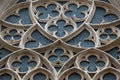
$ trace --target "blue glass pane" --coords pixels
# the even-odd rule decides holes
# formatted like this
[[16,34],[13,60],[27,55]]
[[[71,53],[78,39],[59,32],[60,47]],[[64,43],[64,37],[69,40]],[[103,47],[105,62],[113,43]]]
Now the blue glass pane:
[[37,48],[39,45],[40,44],[35,41],[28,41],[25,45],[26,48]]
[[22,72],[27,72],[28,70],[28,63],[29,57],[28,56],[25,56],[21,57],[21,63],[19,71]]
[[64,50],[62,49],[58,49],[60,48],[56,49],[54,52],[54,55],[50,56],[49,59],[51,62],[56,62],[54,61],[60,60],[64,62],[65,62],[70,58],[68,56],[64,55]]
[[57,26],[53,25],[49,26],[48,30],[51,31],[56,31],[57,30]]
[[17,32],[18,31],[14,29],[9,32],[11,35],[15,35]]
[[87,38],[88,38],[90,34],[87,30],[82,31],[79,35],[78,35],[66,43],[68,43],[74,45],[78,44],[80,42],[85,40],[82,39]]
[[11,23],[15,23],[19,22],[20,17],[19,19],[19,17],[15,15],[10,15],[12,16],[9,16],[4,20]]
[[94,24],[98,23],[98,24],[102,22],[104,19],[105,21],[106,22],[110,22],[118,19],[118,17],[114,14],[106,14],[106,10],[105,9],[100,7],[96,7],[96,10],[93,18],[91,22],[92,23],[96,23]]
[[4,48],[1,48],[0,51],[0,59],[4,58],[6,56],[12,52]]
[[96,66],[101,67],[103,67],[105,64],[106,63],[102,61],[98,61],[97,63],[96,61]]
[[34,67],[38,64],[34,61],[29,61],[30,58],[27,56],[23,56],[19,59],[22,61],[16,61],[12,63],[12,66],[15,67],[19,68],[19,71],[22,72],[27,72],[28,71],[28,67]]
[[65,62],[70,58],[66,56],[65,56],[61,56],[60,59],[61,61]]
[[88,69],[88,71],[92,71],[90,72],[95,71],[97,70],[96,65],[96,63],[95,63],[97,59],[97,57],[93,55],[88,57],[90,63]]
[[16,35],[13,37],[15,40],[18,40],[22,37],[20,35]]
[[110,38],[112,39],[116,39],[117,37],[117,35],[115,34],[110,34]]
[[94,42],[89,40],[85,40],[85,41],[81,43],[81,46],[85,48],[92,47],[96,46],[95,45],[95,43]]
[[29,9],[27,8],[23,8],[22,10],[21,8],[18,14],[19,14],[19,17],[15,15],[11,15],[6,18],[5,20],[12,23],[16,23],[17,24],[21,19],[21,23],[24,24],[32,24],[32,22],[29,15]]
[[[48,28],[49,31],[51,31],[51,32],[55,32],[55,34],[57,37],[62,37],[65,36],[65,30],[66,32],[71,32],[74,28],[72,25],[66,25],[66,21],[65,20],[59,20],[56,22],[56,25],[51,25]],[[56,31],[56,32],[55,31]]]
[[43,6],[36,7],[38,8],[36,10],[40,12],[42,12],[37,16],[41,19],[44,19],[48,17],[48,14],[53,17],[55,17],[59,15],[59,12],[55,10],[57,7],[55,4],[51,4],[46,7],[48,8],[46,8]]
[[4,38],[5,40],[9,40],[13,37],[10,35],[5,35]]
[[103,76],[103,80],[117,80],[117,79],[116,75],[115,75],[111,73],[108,73]]
[[105,28],[105,32],[108,34],[112,33],[112,29],[107,28],[106,30]]
[[101,39],[105,39],[109,36],[106,34],[101,34],[100,37]]
[[110,54],[112,56],[117,59],[119,59],[120,54],[119,49],[120,48],[116,47],[107,51],[106,52]]
[[105,9],[100,7],[96,7],[96,10],[93,18],[91,22],[92,23],[101,23],[103,18],[106,13],[106,10]]
[[34,61],[30,61],[28,64],[29,67],[34,67],[38,64]]
[[61,56],[64,52],[64,50],[62,49],[57,49],[56,48],[55,53],[57,56]]
[[86,61],[82,61],[80,64],[80,66],[85,67],[87,67],[89,64],[90,63]]
[[13,62],[12,65],[13,67],[17,67],[21,65],[21,63],[17,61],[15,62]]
[[50,56],[48,59],[52,62],[54,62],[58,59],[57,56]]
[[71,9],[67,11],[66,10],[65,15],[68,17],[72,17],[74,15],[78,18],[84,18],[85,16],[85,14],[81,12],[88,10],[88,7],[84,5],[83,5],[78,8],[78,6],[77,5],[73,3],[74,4],[70,4],[68,7]]
[[36,74],[33,78],[33,80],[46,80],[46,75],[42,74],[43,73],[40,73]]
[[20,15],[20,19],[23,21],[20,23],[25,24],[32,24],[29,14],[29,9],[27,8],[23,8],[25,9],[22,9],[19,11]]
[[35,41],[30,41],[25,44],[25,47],[28,48],[37,48],[39,45],[40,42],[42,45],[47,45],[53,42],[53,41],[50,40],[44,36],[37,30],[35,30],[31,35],[33,39],[34,37]]
[[0,76],[0,80],[12,80],[12,76],[6,73],[1,75]]
[[97,67],[101,67],[105,66],[105,62],[101,61],[98,61],[96,56],[92,55],[90,55],[86,61],[84,61],[80,62],[80,66],[85,67],[83,68],[87,68],[88,71],[93,72],[97,70]]
[[119,18],[115,15],[113,14],[109,14],[104,16],[104,20],[107,22],[111,22],[118,19]]
[[84,47],[94,47],[95,46],[94,42],[89,40],[84,40],[90,36],[90,35],[89,31],[85,29],[86,30],[84,30],[79,34],[70,40],[66,42],[69,44],[74,45],[75,45],[79,44],[81,41],[81,46]]
[[69,32],[73,30],[74,28],[74,27],[70,25],[66,25],[64,28],[65,30]]
[[66,22],[64,20],[61,20],[57,21],[57,24],[58,30],[56,34],[58,37],[63,37],[65,34],[64,30],[64,26]]
[[69,77],[68,75],[68,80],[81,80],[81,76],[77,73],[72,73]]

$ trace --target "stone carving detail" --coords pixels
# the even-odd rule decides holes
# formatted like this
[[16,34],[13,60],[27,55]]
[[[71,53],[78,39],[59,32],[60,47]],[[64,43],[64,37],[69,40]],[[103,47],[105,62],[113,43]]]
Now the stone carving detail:
[[[120,13],[119,6],[120,0],[10,0],[14,2],[9,4],[10,6],[3,11],[0,16],[0,80],[120,80],[120,35]],[[3,0],[3,2],[5,1],[7,0]]]

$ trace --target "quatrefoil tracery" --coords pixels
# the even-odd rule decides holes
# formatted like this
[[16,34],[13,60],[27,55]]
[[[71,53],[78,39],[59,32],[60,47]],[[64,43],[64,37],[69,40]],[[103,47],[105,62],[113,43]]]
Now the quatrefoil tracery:
[[45,27],[46,31],[51,33],[53,35],[59,37],[63,37],[69,34],[77,29],[76,24],[72,21],[67,18],[66,19],[62,18],[55,18],[57,19],[53,19],[49,21],[48,22]]
[[[32,23],[32,21],[30,17],[29,10],[29,3],[24,3],[21,5],[19,4],[9,8],[6,12],[5,11],[2,17],[3,21],[6,21],[10,23],[11,25],[11,23],[15,25],[17,24],[18,25],[31,25]],[[20,7],[21,6],[23,7]],[[14,7],[15,7],[15,8],[14,9]]]
[[32,69],[33,69],[39,66],[41,61],[40,60],[39,56],[23,51],[25,52],[23,54],[22,51],[20,53],[16,54],[13,56],[9,57],[8,62],[9,67],[13,69],[14,71],[22,73],[25,73]]
[[45,22],[54,17],[54,18],[60,16],[61,12],[61,5],[55,1],[50,1],[47,3],[48,2],[44,2],[41,4],[37,3],[33,6],[36,17],[40,23],[41,21]]
[[70,50],[66,50],[64,46],[58,46],[58,47],[51,49],[53,50],[48,50],[46,51],[45,56],[52,64],[53,66],[54,64],[55,68],[61,68],[63,64],[69,60],[73,55],[73,52]]
[[102,71],[98,73],[100,74],[94,75],[96,76],[92,79],[97,80],[119,80],[120,78],[118,75],[120,74],[120,72],[112,68],[107,68]]
[[83,2],[85,1],[80,1],[76,0],[74,1],[70,1],[66,4],[63,6],[63,13],[65,16],[66,17],[72,18],[73,20],[79,22],[84,21],[87,17],[89,13],[91,5],[91,2],[90,2],[86,0],[86,3]]
[[20,76],[11,70],[7,69],[4,69],[0,70],[0,79],[3,80],[21,80]]
[[[54,38],[57,37],[57,40],[59,37],[64,37],[64,39],[63,39],[64,41],[68,41],[68,44],[70,42],[70,39],[68,38],[69,36],[74,36],[74,37],[72,37],[73,40],[72,41],[74,41],[74,37],[76,38],[78,38],[82,36],[79,36],[79,34],[77,33],[78,32],[77,29],[80,29],[76,27],[80,27],[84,27],[83,25],[80,27],[81,23],[85,21],[85,19],[87,19],[88,23],[90,19],[89,19],[89,16],[88,15],[90,15],[93,12],[89,10],[92,10],[91,7],[93,7],[92,2],[88,1],[82,2],[82,1],[70,1],[65,3],[64,5],[59,2],[55,1],[44,2],[42,4],[39,3],[39,1],[37,2],[37,1],[33,2],[33,4],[31,5],[27,2],[27,3],[23,3],[22,5],[23,5],[22,8],[19,8],[19,6],[20,4],[18,4],[14,6],[12,8],[9,8],[4,15],[4,13],[2,17],[3,17],[3,19],[5,19],[6,21],[10,22],[10,21],[14,21],[10,23],[14,23],[16,26],[17,22],[15,21],[14,20],[17,20],[19,22],[19,24],[23,24],[24,27],[27,24],[28,25],[29,23],[26,23],[31,21],[31,22],[36,22],[36,20],[35,19],[37,19],[38,20],[38,23],[37,23],[39,25],[40,28],[40,33],[43,33],[44,32],[45,34],[48,37],[47,35],[51,36],[52,35],[52,37],[54,37]],[[106,4],[107,6],[104,6],[103,9],[102,6],[100,4],[101,2],[95,1],[95,4],[94,5],[96,7],[95,15],[93,16],[93,20],[96,21],[94,17],[99,15],[97,13],[100,11],[102,16],[102,15],[103,12],[103,15],[107,15],[107,17],[105,19],[114,18],[116,15],[118,18],[115,18],[115,20],[119,18],[118,12],[119,13],[118,10],[116,9],[116,11],[113,12],[113,11],[111,11],[108,9],[108,6],[110,6],[111,8],[114,8],[114,7],[111,7],[111,5],[108,5],[109,4],[103,3],[103,4]],[[80,39],[80,41],[77,44],[74,44],[74,45],[79,45],[79,47],[96,47],[96,46],[99,46],[99,43],[101,42],[101,40],[99,40],[99,42],[98,42],[97,38],[93,38],[96,39],[96,41],[91,39],[85,40],[85,44],[83,44],[81,43],[83,41]],[[25,46],[28,45],[29,46],[29,43],[35,43],[36,45],[35,45],[35,48],[36,48],[40,46],[38,44],[40,44],[41,45],[42,43],[36,42],[33,40],[25,44],[20,44],[20,46],[22,45],[22,46],[25,45]],[[115,34],[110,35],[112,36],[112,38],[115,38],[118,37],[118,33],[115,33]],[[96,32],[94,30],[91,29],[93,33],[92,34],[90,34],[90,36],[88,38],[91,37],[92,34],[96,34]],[[101,44],[106,44],[107,41],[107,39],[103,41],[103,40]],[[85,34],[87,34],[87,32],[86,31],[84,32],[84,30],[83,31],[81,31],[81,33],[84,32]],[[29,10],[27,9],[29,6],[30,5],[32,7],[32,9],[30,7]],[[11,13],[8,14],[8,11],[12,10]],[[14,7],[16,7],[18,5],[17,9],[14,9]],[[18,42],[18,44],[23,42],[22,41]],[[27,13],[26,16],[22,14]],[[43,31],[41,32],[41,30],[43,30],[44,28],[45,32]],[[47,45],[46,43],[43,43],[43,45]],[[29,13],[29,12],[32,12],[33,10],[34,14],[33,13]],[[80,15],[82,16],[84,14],[84,16],[83,17],[80,17]],[[110,42],[114,40],[111,40],[111,39],[109,40]],[[103,17],[101,17],[99,19],[102,19]],[[21,18],[18,20],[18,17]],[[79,40],[79,39],[75,39],[75,40]],[[82,45],[86,45],[86,46],[82,46]],[[78,16],[79,13],[81,14]],[[12,14],[15,14],[15,15],[12,15]],[[55,14],[56,16],[53,16]],[[11,19],[14,19],[14,20],[11,20]],[[42,24],[39,24],[39,23],[42,23]],[[100,35],[100,36],[103,36],[103,35]],[[73,9],[74,7],[75,9]],[[36,18],[34,18],[36,16]],[[44,25],[44,27],[42,27]],[[89,26],[90,28],[91,26]],[[90,30],[88,30],[89,32]],[[30,32],[29,31],[27,33]],[[36,33],[38,33],[35,31]],[[51,35],[49,35],[50,33]],[[76,37],[74,35],[76,35]],[[10,37],[9,35],[8,37]],[[52,40],[52,38],[50,40]],[[17,45],[17,43],[15,45]],[[89,44],[90,46],[88,46]],[[100,45],[101,47],[102,45]]]
[[107,56],[106,55],[99,52],[94,51],[94,49],[92,50],[93,49],[89,50],[87,51],[89,52],[83,52],[83,54],[78,56],[76,60],[76,65],[81,68],[85,70],[86,71],[93,73],[100,70],[101,69],[109,65],[109,60]]
[[16,29],[15,29],[8,28],[4,29],[1,33],[3,39],[7,41],[6,42],[15,46],[19,46],[20,41],[22,36],[24,32],[24,30],[20,30]]
[[98,30],[98,34],[100,38],[101,45],[105,45],[108,44],[118,38],[119,37],[118,33],[119,35],[119,30],[118,29],[114,27],[115,28],[109,27],[102,27],[104,28],[99,28]]
[[[55,0],[51,1],[51,0],[46,1],[42,0],[16,0],[13,6],[3,11],[0,17],[0,56],[0,79],[6,79],[19,80],[38,80],[38,78],[44,80],[74,80],[72,79],[81,80],[108,80],[108,78],[112,76],[111,80],[119,80],[120,60],[120,51],[119,34],[120,29],[119,24],[120,12],[117,6],[113,1],[109,0],[97,0],[93,1],[89,0],[69,0],[71,1],[65,0],[66,1],[60,0]],[[17,50],[21,48],[24,50]],[[87,49],[85,48],[92,48],[93,49]]]

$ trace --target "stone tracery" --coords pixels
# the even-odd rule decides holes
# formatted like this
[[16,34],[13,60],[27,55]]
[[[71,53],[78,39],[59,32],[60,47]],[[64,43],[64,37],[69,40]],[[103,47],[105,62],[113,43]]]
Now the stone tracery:
[[120,70],[120,62],[119,64],[120,58],[120,36],[119,38],[120,30],[119,24],[120,20],[120,12],[117,7],[116,3],[110,0],[106,1],[106,0],[64,0],[66,1],[60,0],[50,0],[46,1],[42,0],[15,0],[14,5],[8,8],[3,12],[1,13],[0,20],[0,79],[11,80],[39,80],[37,79],[44,80],[75,80],[73,79],[80,80],[108,80],[110,76],[112,80],[119,80]]

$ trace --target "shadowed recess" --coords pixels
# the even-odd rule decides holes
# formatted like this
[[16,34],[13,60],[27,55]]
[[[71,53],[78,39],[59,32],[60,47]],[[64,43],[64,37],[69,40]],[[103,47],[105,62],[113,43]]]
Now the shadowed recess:
[[67,4],[67,1],[56,1],[63,6],[66,2]]
[[84,18],[85,16],[85,14],[81,12],[87,11],[85,10],[88,10],[88,7],[86,5],[82,5],[78,8],[76,4],[73,3],[68,6],[70,10],[66,11],[65,14],[67,17],[72,17],[74,15],[78,18]]
[[44,19],[48,17],[48,14],[53,17],[55,17],[59,15],[59,12],[56,10],[54,10],[58,7],[54,4],[50,4],[46,7],[48,8],[46,8],[43,6],[36,7],[38,8],[36,10],[40,12],[42,12],[37,16],[41,19]]
[[67,43],[72,45],[76,45],[80,44],[82,48],[83,47],[94,47],[95,46],[94,42],[89,40],[84,40],[87,39],[90,35],[90,34],[88,30],[84,29],[81,33],[71,39],[72,40],[67,41]]
[[68,76],[68,80],[81,80],[81,75],[80,75],[77,73],[72,73],[72,74]]
[[0,51],[0,59],[1,59],[10,54],[12,52],[4,48],[1,48]]
[[19,0],[18,3],[22,2],[26,2],[26,0]]
[[43,73],[40,73],[36,74],[34,77],[33,75],[33,80],[46,80],[46,75],[43,74]]
[[112,56],[117,59],[120,59],[119,55],[120,56],[119,48],[117,47],[115,47],[107,51],[106,52]]
[[0,80],[12,80],[12,76],[6,73],[1,75],[0,76]]
[[114,26],[117,27],[119,29],[120,29],[120,25],[116,25],[118,26]]
[[108,0],[99,0],[102,1],[110,3],[109,2]]
[[24,25],[25,24],[32,24],[29,14],[29,9],[27,8],[22,8],[24,9],[20,9],[19,14],[18,12],[19,16],[15,15],[11,15],[6,18],[5,21],[12,23],[14,23],[18,24],[20,21],[21,19],[21,23]]
[[118,19],[118,17],[114,14],[106,14],[106,10],[104,8],[100,7],[96,7],[96,10],[91,22],[91,23],[95,24],[99,24],[103,22],[103,20],[106,22],[111,22]]
[[53,42],[53,41],[50,40],[44,36],[37,30],[35,30],[31,35],[34,40],[33,40],[26,42],[25,47],[28,48],[36,48],[40,45],[38,44],[47,45]]
[[108,73],[103,76],[103,80],[117,80],[117,78],[115,74],[111,73]]
[[65,62],[70,58],[64,55],[64,50],[62,49],[56,49],[54,52],[55,55],[53,55],[48,58],[51,62],[56,62],[54,61],[60,60],[64,62]]
[[47,66],[43,64],[42,67],[46,69],[48,69],[48,67]]
[[61,68],[62,67],[55,67],[56,71],[58,72]]
[[0,30],[1,32],[7,28],[8,27],[6,27],[2,25],[1,24]]
[[38,64],[34,61],[29,61],[29,57],[27,56],[23,56],[19,59],[22,61],[16,61],[12,63],[13,68],[14,67],[18,67],[17,68],[19,67],[19,71],[22,72],[27,72],[28,71],[28,67],[34,67]]

